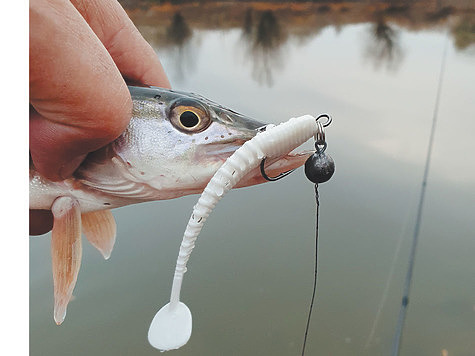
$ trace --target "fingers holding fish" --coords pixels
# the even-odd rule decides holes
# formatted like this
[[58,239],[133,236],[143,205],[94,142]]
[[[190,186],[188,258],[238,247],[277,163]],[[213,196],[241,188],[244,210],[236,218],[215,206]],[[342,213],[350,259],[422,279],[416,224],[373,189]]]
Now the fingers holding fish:
[[[30,8],[30,153],[36,169],[46,177],[56,181],[69,177],[83,161],[87,154],[107,144],[121,134],[130,120],[132,105],[130,96],[122,76],[135,82],[169,88],[170,84],[156,53],[143,38],[118,2],[109,0],[87,1],[40,0],[31,0]],[[30,234],[42,234],[50,231],[54,222],[49,211],[30,210]]]
[[54,180],[63,179],[71,175],[88,152],[98,149],[121,134],[130,120],[132,105],[131,99],[125,83],[111,56],[84,19],[69,1],[51,1],[35,0],[30,3],[30,118],[30,151],[35,166],[44,176]]

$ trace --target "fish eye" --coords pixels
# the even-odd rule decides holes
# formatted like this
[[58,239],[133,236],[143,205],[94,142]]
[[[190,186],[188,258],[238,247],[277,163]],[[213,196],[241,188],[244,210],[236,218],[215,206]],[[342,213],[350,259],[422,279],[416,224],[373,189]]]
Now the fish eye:
[[189,101],[183,101],[185,100],[175,102],[170,109],[169,116],[170,121],[174,127],[183,132],[192,134],[193,133],[197,133],[205,130],[211,123],[210,115],[204,107],[198,103]]
[[200,121],[199,117],[192,111],[187,110],[183,112],[182,112],[180,116],[180,122],[184,127],[188,128],[192,128],[198,125]]

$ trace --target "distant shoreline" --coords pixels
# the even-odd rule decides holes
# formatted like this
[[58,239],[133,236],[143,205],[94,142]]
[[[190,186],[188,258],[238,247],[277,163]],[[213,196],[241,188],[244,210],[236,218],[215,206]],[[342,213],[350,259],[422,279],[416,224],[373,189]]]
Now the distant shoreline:
[[180,14],[186,26],[192,29],[218,29],[225,30],[246,27],[246,21],[254,21],[265,12],[271,12],[287,35],[304,38],[329,26],[340,28],[349,25],[368,23],[387,23],[415,31],[438,28],[448,28],[454,40],[456,48],[460,50],[475,44],[475,0],[419,0],[409,1],[405,4],[400,1],[302,1],[295,2],[271,1],[183,1],[120,0],[122,4],[133,21],[139,27],[154,27],[156,43],[164,43],[167,30],[176,14]]

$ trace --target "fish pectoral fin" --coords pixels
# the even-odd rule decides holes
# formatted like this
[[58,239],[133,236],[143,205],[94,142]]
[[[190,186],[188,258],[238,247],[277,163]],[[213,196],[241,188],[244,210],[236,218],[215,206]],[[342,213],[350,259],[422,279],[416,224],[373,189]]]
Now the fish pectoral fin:
[[69,197],[59,197],[54,202],[51,209],[54,217],[54,222],[52,232],[51,248],[54,289],[54,320],[58,325],[62,323],[66,315],[67,307],[77,280],[78,273],[80,268],[82,252],[81,239],[81,216],[79,204],[77,201]]
[[106,260],[110,257],[116,238],[116,222],[110,210],[104,210],[92,212],[82,214],[82,230],[89,242],[98,249]]

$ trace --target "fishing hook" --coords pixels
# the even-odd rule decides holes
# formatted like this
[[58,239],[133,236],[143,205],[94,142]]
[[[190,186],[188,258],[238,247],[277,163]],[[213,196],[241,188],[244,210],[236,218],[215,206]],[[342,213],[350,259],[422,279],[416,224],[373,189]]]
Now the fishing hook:
[[294,171],[296,170],[294,169],[281,173],[275,177],[270,177],[266,174],[265,169],[265,162],[266,158],[263,158],[260,164],[260,170],[262,177],[269,181],[276,181],[281,179],[285,177]]

